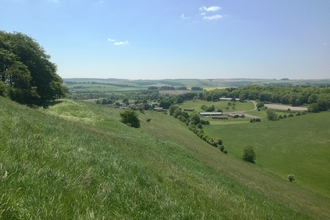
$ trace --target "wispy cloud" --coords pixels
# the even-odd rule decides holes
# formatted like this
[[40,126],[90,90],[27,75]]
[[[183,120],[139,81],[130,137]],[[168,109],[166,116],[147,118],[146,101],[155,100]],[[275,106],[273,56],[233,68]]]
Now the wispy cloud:
[[121,42],[115,42],[114,45],[118,46],[123,45],[127,45],[130,43],[128,41],[125,41]]
[[185,17],[183,13],[181,16],[182,19],[190,19],[192,17]]
[[203,19],[206,20],[217,20],[222,18],[224,16],[217,14],[216,15],[210,16],[204,16]]
[[198,10],[203,11],[214,12],[220,10],[221,8],[222,7],[216,6],[207,7],[203,6]]
[[111,42],[115,42],[117,40],[109,38],[108,37],[108,41]]
[[61,1],[57,0],[49,0],[52,2],[59,3]]

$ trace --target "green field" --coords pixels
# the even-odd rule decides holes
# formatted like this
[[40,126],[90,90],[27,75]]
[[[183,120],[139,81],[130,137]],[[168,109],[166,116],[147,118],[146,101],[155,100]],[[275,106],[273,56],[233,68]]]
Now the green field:
[[231,155],[238,158],[241,157],[243,146],[248,145],[253,146],[257,154],[257,165],[268,169],[285,179],[288,173],[294,173],[296,177],[296,182],[316,192],[330,197],[330,176],[326,175],[330,169],[330,111],[316,114],[310,114],[288,118],[277,121],[264,121],[256,123],[228,125],[216,125],[204,126],[206,133],[212,135],[220,135],[224,142],[226,147]]
[[[328,219],[330,215],[330,200],[326,184],[328,180],[326,158],[329,158],[328,127],[316,128],[329,113],[315,114],[292,118],[276,122],[268,122],[237,124],[222,126],[210,125],[206,131],[222,138],[230,155],[225,155],[220,150],[209,145],[187,129],[186,125],[166,114],[149,111],[139,115],[141,122],[141,128],[135,129],[120,123],[119,109],[90,103],[67,100],[61,100],[46,109],[31,109],[0,97],[0,144],[0,219],[7,219]],[[239,148],[248,142],[255,147],[257,154],[257,164],[251,164],[239,159]],[[261,146],[252,142],[253,136],[239,143],[241,132],[247,128],[258,138],[263,139],[265,143],[277,143],[262,154]],[[266,162],[275,155],[285,163],[291,163],[286,171],[283,165],[276,171]],[[282,130],[286,127],[296,129],[301,136],[287,136]],[[279,148],[286,142],[299,145],[304,151],[296,152],[297,148]],[[324,184],[316,185],[300,172],[308,173]],[[287,172],[296,174],[296,182],[290,183],[285,177]],[[302,143],[309,139],[313,141]],[[309,126],[309,130],[303,126]]]

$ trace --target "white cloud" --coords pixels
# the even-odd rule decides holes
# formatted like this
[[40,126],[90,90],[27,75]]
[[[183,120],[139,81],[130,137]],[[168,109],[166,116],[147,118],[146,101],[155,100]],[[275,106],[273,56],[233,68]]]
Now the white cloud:
[[203,6],[198,10],[204,11],[208,11],[208,12],[212,11],[213,12],[217,11],[221,9],[222,8],[218,6],[214,6],[208,7]]
[[203,12],[200,14],[203,16],[206,14]]
[[109,38],[108,37],[108,41],[113,42],[115,42],[117,40]]
[[129,44],[128,41],[125,41],[121,42],[116,42],[113,44],[117,46],[122,45],[128,45]]
[[203,19],[206,20],[217,20],[222,18],[224,16],[217,14],[216,15],[210,16],[204,16]]
[[181,16],[182,19],[190,19],[190,17],[185,17],[183,13]]

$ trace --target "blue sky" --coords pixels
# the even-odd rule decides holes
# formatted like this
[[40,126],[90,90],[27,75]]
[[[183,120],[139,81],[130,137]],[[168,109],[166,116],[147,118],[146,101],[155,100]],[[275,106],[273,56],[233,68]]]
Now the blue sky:
[[297,79],[310,78],[330,78],[330,0],[229,0],[225,1],[191,0],[142,0],[138,1],[126,0],[1,0],[0,30],[11,32],[17,31],[32,37],[44,48],[58,68],[58,74],[63,78],[110,78],[143,79],[206,78],[293,78]]

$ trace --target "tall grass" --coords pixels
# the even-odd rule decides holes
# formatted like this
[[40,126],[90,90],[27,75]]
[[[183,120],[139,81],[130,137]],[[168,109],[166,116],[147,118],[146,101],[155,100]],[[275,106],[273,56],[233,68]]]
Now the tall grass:
[[[322,213],[305,211],[295,204],[288,206],[246,185],[205,161],[209,150],[214,150],[196,137],[181,124],[174,125],[175,120],[166,115],[149,112],[139,115],[143,122],[140,129],[131,128],[119,122],[119,110],[103,106],[65,100],[61,103],[47,109],[30,109],[0,97],[0,145],[0,219],[299,219],[324,218],[329,216],[326,212]],[[219,153],[216,157],[222,166],[233,160]],[[146,123],[145,118],[152,118],[151,122]],[[91,120],[84,120],[90,116]],[[205,150],[206,154],[200,154]]]

